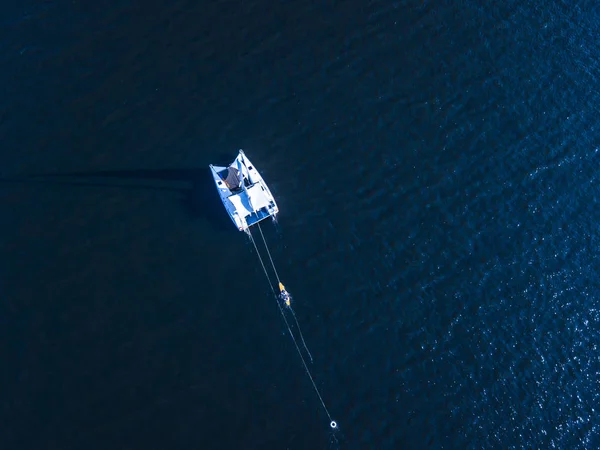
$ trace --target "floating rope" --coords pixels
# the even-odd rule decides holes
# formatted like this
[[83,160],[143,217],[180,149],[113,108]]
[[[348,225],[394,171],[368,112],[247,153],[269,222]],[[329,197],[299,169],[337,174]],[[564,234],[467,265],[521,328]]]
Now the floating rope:
[[299,324],[294,311],[290,304],[288,307],[296,323],[297,328],[299,332],[302,343],[310,359],[311,363],[313,362],[313,359],[311,354],[306,344]]
[[[278,307],[283,318],[289,333],[292,339],[298,354],[303,364],[305,370],[320,401],[324,410],[326,413],[330,421],[330,427],[335,430],[338,426],[336,422],[332,418],[327,408],[320,392],[309,369],[299,346],[289,324],[283,309],[279,301],[276,301]],[[249,228],[246,231],[254,247],[272,292],[276,299],[279,298],[274,288],[253,236]],[[265,242],[265,247],[268,249]],[[274,271],[276,271],[273,264]],[[263,239],[264,241],[264,234]]]
[[[285,289],[279,277],[272,257],[267,244],[266,240],[259,222],[255,223],[258,227],[262,237],[263,243],[267,251],[271,265],[276,276],[280,291],[284,291]],[[314,362],[310,351],[307,346],[300,326],[295,313],[291,305],[291,302],[287,301],[286,304],[287,307],[291,312],[295,321],[303,346],[310,359],[311,363]]]
[[268,255],[273,269],[275,273],[277,280],[278,283],[281,284],[281,282],[276,269],[272,258],[263,233],[259,221],[255,224],[257,225],[259,230]]

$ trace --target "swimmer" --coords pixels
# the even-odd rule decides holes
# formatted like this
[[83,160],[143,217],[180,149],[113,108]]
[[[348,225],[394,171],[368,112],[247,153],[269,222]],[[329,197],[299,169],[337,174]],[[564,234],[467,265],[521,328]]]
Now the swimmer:
[[285,303],[286,306],[290,307],[291,305],[291,296],[285,289],[284,285],[280,282],[279,284],[280,292],[280,296],[281,300]]

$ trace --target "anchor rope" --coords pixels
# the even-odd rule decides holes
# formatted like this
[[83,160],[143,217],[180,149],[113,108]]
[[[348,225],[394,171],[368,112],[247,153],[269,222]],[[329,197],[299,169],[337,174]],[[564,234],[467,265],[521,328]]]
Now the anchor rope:
[[[292,314],[294,319],[304,348],[308,355],[312,364],[313,358],[311,353],[306,343],[297,318],[295,313],[290,303],[288,307]],[[281,282],[272,257],[264,235],[260,226],[259,221],[255,224],[258,226],[263,242],[268,254],[270,262],[277,279],[277,283],[281,284]]]
[[296,323],[297,328],[299,332],[301,340],[305,350],[307,353],[310,359],[311,363],[313,362],[313,357],[306,344],[298,321],[296,317],[295,313],[291,305],[291,303],[288,307]]
[[267,245],[266,240],[262,231],[262,229],[259,222],[256,223],[259,229],[264,244],[272,266],[276,276],[278,283],[280,283],[280,279],[278,275],[278,273],[275,267],[271,254]]
[[[331,427],[336,429],[337,425],[333,420],[327,408],[320,392],[309,369],[294,335],[279,301],[276,301],[278,307],[283,318],[289,333],[292,339],[298,354],[299,355],[305,370],[320,401],[324,410],[329,418]],[[253,236],[249,228],[248,227],[247,233],[254,247],[272,292],[276,299],[278,298],[259,251]]]

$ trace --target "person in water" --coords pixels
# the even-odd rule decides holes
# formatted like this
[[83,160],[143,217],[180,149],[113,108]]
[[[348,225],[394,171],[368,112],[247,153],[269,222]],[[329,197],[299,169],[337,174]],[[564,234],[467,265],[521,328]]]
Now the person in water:
[[280,295],[281,298],[285,305],[289,307],[291,303],[291,297],[289,293],[287,291],[283,290]]
[[285,305],[289,307],[291,304],[291,296],[286,290],[282,283],[279,283],[280,291],[280,296],[281,300],[285,303]]

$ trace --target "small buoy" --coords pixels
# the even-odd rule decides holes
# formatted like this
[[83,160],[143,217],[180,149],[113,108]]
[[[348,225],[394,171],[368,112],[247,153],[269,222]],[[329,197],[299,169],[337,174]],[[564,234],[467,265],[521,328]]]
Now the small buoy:
[[331,421],[330,426],[333,429],[337,429],[337,425],[336,421]]

